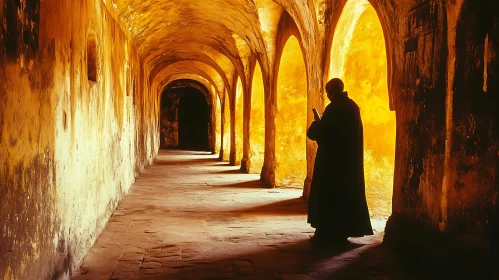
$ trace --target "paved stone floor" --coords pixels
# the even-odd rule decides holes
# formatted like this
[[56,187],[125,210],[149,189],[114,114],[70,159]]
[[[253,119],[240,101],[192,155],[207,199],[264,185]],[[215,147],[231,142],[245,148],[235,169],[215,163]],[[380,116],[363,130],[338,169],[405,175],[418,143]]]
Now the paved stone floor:
[[301,189],[267,189],[260,183],[258,175],[239,174],[238,167],[230,166],[226,163],[217,161],[217,156],[201,152],[161,151],[154,165],[147,168],[139,177],[129,193],[119,206],[92,248],[74,279],[280,279],[284,280],[313,279],[422,279],[425,272],[410,265],[400,257],[388,252],[381,244],[385,220],[372,220],[376,232],[374,236],[350,239],[352,244],[342,248],[321,249],[311,247],[308,236],[314,231],[306,222],[306,204],[301,198]]

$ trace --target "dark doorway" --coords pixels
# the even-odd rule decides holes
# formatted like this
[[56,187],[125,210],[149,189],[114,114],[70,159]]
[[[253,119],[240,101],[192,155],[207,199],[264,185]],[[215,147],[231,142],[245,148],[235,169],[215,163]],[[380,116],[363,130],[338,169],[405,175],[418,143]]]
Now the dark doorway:
[[209,116],[208,105],[206,98],[203,93],[196,89],[192,88],[183,89],[184,93],[179,102],[178,109],[178,126],[179,148],[190,150],[195,150],[208,151],[210,150],[208,130]]

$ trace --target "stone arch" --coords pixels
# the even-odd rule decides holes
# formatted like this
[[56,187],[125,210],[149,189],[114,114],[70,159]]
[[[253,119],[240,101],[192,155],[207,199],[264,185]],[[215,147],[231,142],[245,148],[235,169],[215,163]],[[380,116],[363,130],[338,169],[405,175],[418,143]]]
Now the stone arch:
[[[227,79],[227,74],[221,66],[225,61],[231,63],[235,70],[239,75],[243,74],[242,70],[231,61],[230,58],[219,52],[209,49],[214,53],[212,54],[199,51],[193,54],[180,51],[170,53],[164,56],[160,62],[155,62],[153,67],[150,72],[150,76],[151,80],[155,80],[153,79],[166,68],[173,64],[176,64],[182,62],[190,62],[201,63],[205,64],[209,66],[219,73],[226,81]],[[211,56],[217,56],[221,56],[217,59]]]
[[249,105],[245,107],[249,109],[248,120],[248,156],[246,165],[244,167],[244,171],[251,173],[255,173],[260,172],[263,165],[263,159],[265,151],[265,91],[266,93],[265,81],[263,71],[259,63],[255,59],[255,63],[251,69],[251,75],[250,73],[251,80],[248,101]]
[[[157,88],[157,92],[163,93],[166,86],[172,82],[178,80],[191,80],[196,81],[200,83],[205,86],[212,95],[213,103],[213,111],[214,120],[213,118],[215,130],[214,136],[215,138],[215,152],[219,152],[221,147],[221,128],[222,124],[221,115],[223,92],[217,88],[217,84],[212,80],[210,76],[201,76],[194,74],[173,74],[166,77],[165,76],[165,80],[160,83]],[[158,94],[158,104],[162,103],[161,102],[161,94]]]
[[[294,1],[289,1],[277,0],[273,2],[279,3],[282,7],[282,12],[280,22],[281,23],[283,19],[292,22],[295,27],[297,32],[300,36],[299,41],[302,46],[302,50],[306,66],[308,71],[312,70],[314,66],[310,63],[318,63],[315,56],[314,51],[310,51],[314,48],[321,45],[319,33],[320,33],[319,26],[317,22],[317,13],[316,8],[321,5],[327,6],[329,1],[316,1],[312,0]],[[277,34],[281,34],[283,31],[280,25]],[[294,34],[297,38],[299,37],[295,34]],[[327,2],[322,4],[321,2]]]
[[166,86],[167,85],[174,81],[179,80],[193,80],[198,82],[204,85],[212,94],[212,98],[220,98],[220,91],[217,86],[215,82],[209,77],[201,76],[194,74],[173,74],[164,78],[166,79],[158,85],[158,92],[162,92]]
[[[295,22],[291,16],[287,11],[284,11],[279,22],[278,35],[276,39],[276,52],[274,66],[273,65],[275,76],[278,72],[283,50],[290,37],[293,36],[298,40],[303,58],[305,64],[306,74],[308,78],[308,63],[305,54],[306,54],[306,50],[303,43],[303,39],[302,35]],[[271,85],[275,91],[277,79],[275,79]]]
[[240,165],[243,157],[243,142],[244,104],[245,90],[244,81],[245,79],[235,75],[234,78],[234,92],[230,108],[231,108],[231,144],[233,148],[231,148],[231,164],[236,165]]
[[345,82],[345,90],[349,92],[349,96],[359,105],[364,126],[364,168],[366,187],[366,196],[372,217],[387,217],[391,215],[393,193],[396,127],[395,112],[390,110],[390,104],[387,81],[388,81],[387,72],[386,43],[379,18],[373,6],[366,0],[350,0],[345,5],[341,16],[336,24],[335,36],[331,45],[329,72],[326,81],[332,78],[339,77]]
[[216,84],[219,91],[222,86],[224,86],[227,88],[231,88],[231,85],[227,76],[229,75],[219,68],[217,69],[212,67],[212,66],[201,61],[193,60],[182,60],[167,65],[159,72],[154,77],[151,77],[151,81],[160,83],[166,81],[165,76],[185,73],[196,74],[203,77],[207,79],[214,84]]
[[[387,18],[390,13],[388,9],[383,4],[379,3],[379,0],[366,0],[374,9],[381,24],[385,43],[387,63],[388,91],[390,110],[395,110],[395,94],[393,88],[393,81],[394,77],[393,73],[394,67],[393,63],[395,53],[393,49],[393,43],[391,37],[392,32]],[[329,27],[326,34],[326,41],[324,70],[323,71],[324,74],[323,79],[325,84],[329,76],[330,55],[332,48],[336,29],[339,21],[346,7],[350,2],[359,0],[348,0],[346,1],[341,1],[340,5],[334,8],[340,12],[336,13],[333,13]]]
[[[251,102],[252,91],[255,67],[259,65],[260,67],[263,85],[263,95],[264,103],[263,118],[264,134],[263,161],[260,170],[263,178],[265,180],[264,170],[270,170],[270,168],[263,168],[266,157],[269,162],[273,161],[273,156],[265,155],[266,151],[270,151],[269,147],[274,145],[266,142],[271,137],[266,134],[274,135],[268,128],[267,126],[272,118],[267,115],[275,113],[271,110],[273,102],[272,92],[270,72],[271,70],[268,65],[268,61],[257,54],[254,54],[254,57],[250,59],[249,72],[249,83],[247,89],[248,93],[245,98],[246,106],[248,112],[245,116],[245,130],[248,134],[245,134],[245,140],[244,157],[241,163],[241,171],[248,173],[255,172],[255,170],[251,171],[250,152],[250,134]],[[267,166],[271,166],[268,163]]]
[[220,160],[225,161],[230,161],[231,149],[232,149],[231,136],[231,98],[228,96],[230,95],[228,90],[224,89],[223,95],[222,110],[222,118],[221,145]]
[[276,68],[274,84],[275,88],[275,114],[274,123],[275,127],[274,150],[275,162],[274,177],[276,186],[302,186],[307,174],[306,139],[308,95],[308,80],[306,63],[302,45],[297,37],[291,34],[285,37],[287,40],[280,50],[280,55],[276,60]]
[[[166,52],[164,51],[149,56],[146,60],[147,64],[151,65],[151,81],[164,68],[171,64],[181,61],[194,61],[201,62],[210,66],[218,71],[222,74],[223,70],[220,70],[219,60],[213,58],[219,55],[222,56],[228,60],[234,68],[236,73],[239,75],[244,76],[244,66],[243,59],[239,56],[233,37],[224,42],[223,46],[211,46],[198,41],[192,41],[179,43],[179,42],[172,43],[167,46],[172,49]],[[180,49],[186,49],[197,50],[193,52],[176,51]],[[227,45],[235,50],[226,49]]]
[[[172,94],[169,96],[165,96],[170,90],[185,88],[192,88],[197,90],[203,94],[207,102],[209,115],[208,120],[208,134],[209,148],[213,153],[215,150],[216,136],[215,109],[213,97],[212,93],[201,82],[193,80],[183,79],[179,79],[171,82],[166,86],[161,95],[162,102],[159,119],[160,119],[161,140],[162,148],[176,148],[179,146],[178,131],[178,106],[180,101],[183,96],[182,94]],[[168,108],[163,108],[164,104],[162,103],[169,105]],[[169,101],[163,101],[166,97]]]
[[[287,11],[283,11],[279,23],[276,41],[275,56],[274,64],[271,66],[273,75],[269,78],[269,89],[268,94],[265,95],[265,104],[266,110],[265,115],[266,119],[265,130],[265,149],[264,164],[262,170],[261,178],[270,186],[275,187],[276,185],[276,174],[275,172],[277,163],[276,158],[276,126],[275,122],[277,106],[277,93],[278,73],[284,48],[286,44],[291,36],[295,37],[298,42],[303,61],[305,65],[305,77],[307,85],[307,93],[308,91],[308,72],[304,46],[301,34],[295,22],[291,16]],[[306,110],[303,114],[307,114]]]

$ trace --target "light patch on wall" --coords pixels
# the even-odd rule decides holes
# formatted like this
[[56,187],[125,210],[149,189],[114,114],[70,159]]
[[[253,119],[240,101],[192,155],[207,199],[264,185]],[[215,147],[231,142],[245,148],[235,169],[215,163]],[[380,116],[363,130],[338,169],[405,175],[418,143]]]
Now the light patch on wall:
[[[221,102],[218,94],[215,94],[214,99],[216,100],[215,117],[216,117],[215,122],[215,153],[219,152],[221,147],[221,140],[222,134],[221,136],[222,122],[221,117],[222,113],[221,106]],[[213,86],[212,88],[212,92],[215,92]]]
[[371,215],[375,217],[388,217],[391,213],[395,150],[396,128],[395,113],[389,110],[389,98],[387,80],[387,63],[385,42],[381,24],[374,9],[367,0],[350,0],[345,6],[335,31],[331,53],[329,78],[340,77],[345,83],[345,89],[353,100],[359,105],[364,126],[364,162],[366,186],[366,193]]
[[320,25],[324,24],[325,20],[325,16],[326,2],[325,0],[314,0],[314,3],[317,21]]
[[370,5],[367,0],[349,0],[345,6],[335,30],[333,44],[331,50],[331,61],[329,69],[330,76],[343,77],[344,73],[346,55],[349,50],[355,28],[360,17]]
[[484,71],[483,86],[483,90],[486,94],[488,90],[488,65],[490,57],[489,40],[489,36],[488,33],[485,40],[484,49],[484,61],[483,65]]
[[275,119],[276,133],[275,153],[276,159],[276,169],[275,174],[276,182],[276,186],[297,187],[303,187],[307,169],[306,154],[307,105],[307,78],[305,65],[299,42],[296,37],[291,36],[284,47],[279,68],[277,84],[277,110]]
[[243,39],[237,34],[233,33],[232,35],[240,56],[242,58],[246,58],[250,57],[252,52],[246,41]]
[[2,279],[8,280],[12,280],[15,279],[13,275],[11,267],[9,266],[6,270]]
[[250,126],[250,140],[249,161],[250,159],[249,170],[250,173],[259,173],[262,167],[264,158],[265,138],[265,113],[264,90],[263,79],[260,66],[257,62],[254,71],[252,84],[251,103]]
[[265,40],[267,50],[272,50],[274,47],[274,41],[277,30],[278,23],[281,17],[282,12],[282,8],[279,4],[272,0],[256,0],[255,3],[258,9],[259,20],[260,22],[260,27],[262,35]]
[[231,125],[230,118],[230,104],[228,94],[226,90],[224,96],[225,96],[223,112],[224,116],[223,127],[223,158],[221,158],[225,161],[229,161],[230,159],[230,144],[231,146],[230,139],[230,129]]
[[236,153],[235,162],[236,165],[239,165],[241,161],[243,153],[243,112],[244,108],[243,95],[243,86],[240,78],[238,78],[237,83],[235,102],[235,149]]

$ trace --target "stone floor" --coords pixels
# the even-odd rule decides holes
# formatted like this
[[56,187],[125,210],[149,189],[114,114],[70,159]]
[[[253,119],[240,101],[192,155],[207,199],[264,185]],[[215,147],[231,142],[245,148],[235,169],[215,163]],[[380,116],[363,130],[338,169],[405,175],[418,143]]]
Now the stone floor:
[[138,178],[127,197],[123,200],[92,248],[74,279],[279,279],[287,280],[306,279],[419,279],[426,278],[423,271],[381,246],[385,221],[373,220],[376,235],[363,238],[351,238],[351,245],[341,248],[320,249],[311,247],[308,236],[314,231],[306,222],[306,204],[300,197],[302,191],[295,189],[267,189],[260,183],[258,175],[240,174],[237,168],[218,161],[215,155],[198,152],[172,151],[161,151],[153,166],[146,169]]

